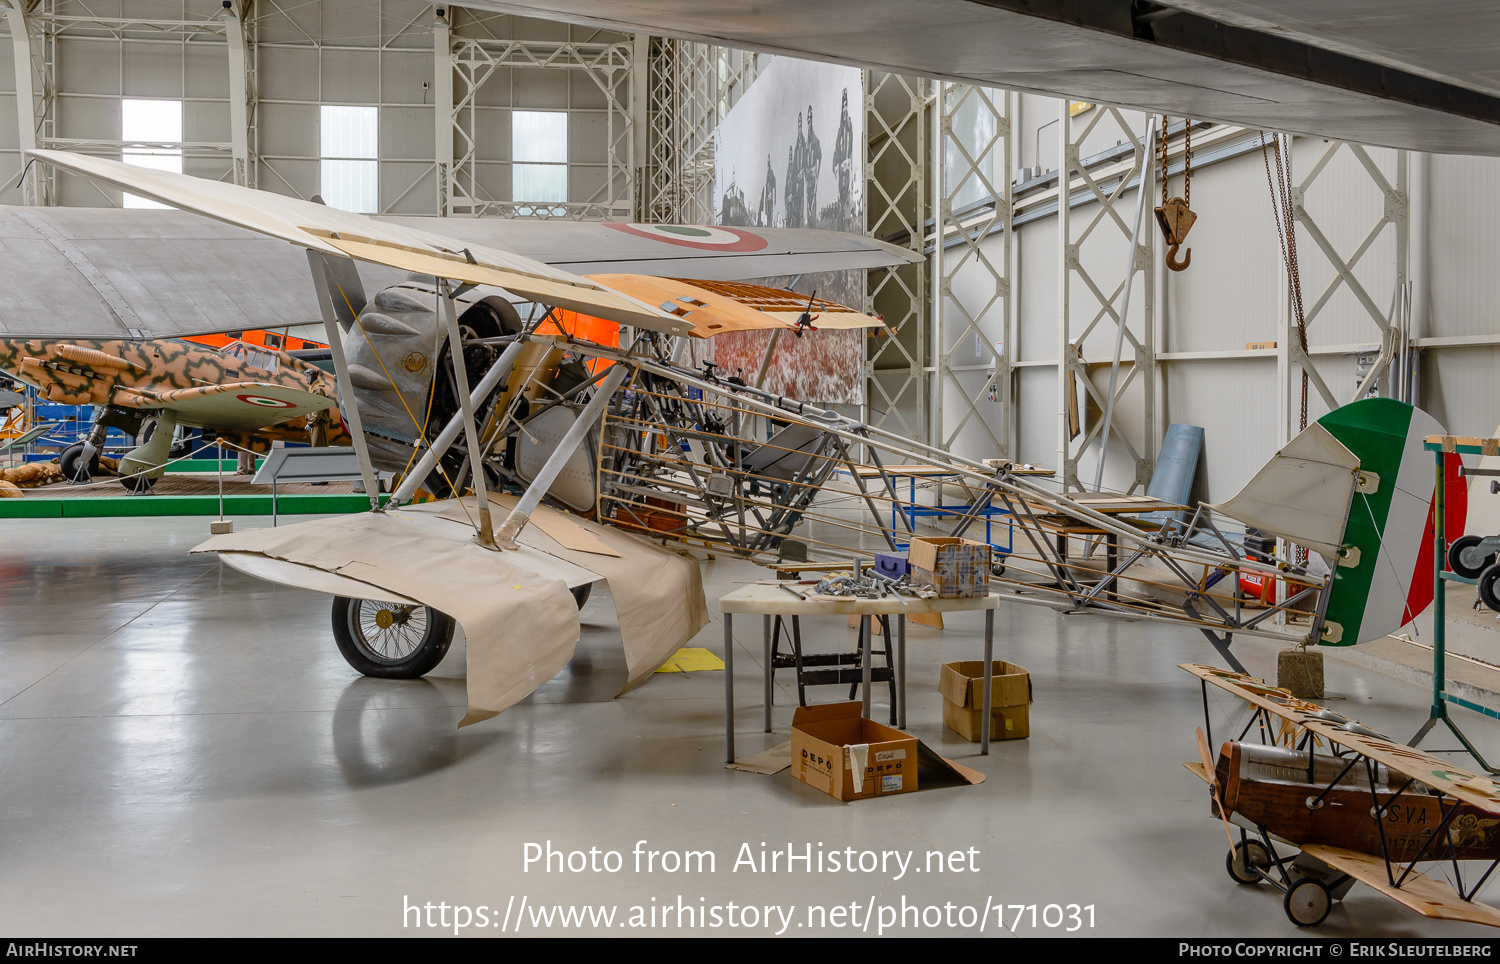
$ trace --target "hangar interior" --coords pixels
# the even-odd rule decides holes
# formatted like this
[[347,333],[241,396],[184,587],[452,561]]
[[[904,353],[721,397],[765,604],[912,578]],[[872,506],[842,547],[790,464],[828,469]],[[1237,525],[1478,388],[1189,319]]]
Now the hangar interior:
[[[722,768],[723,673],[662,672],[617,698],[628,674],[605,585],[582,605],[582,641],[564,670],[497,718],[463,728],[466,633],[423,681],[359,677],[333,647],[325,595],[257,580],[191,548],[209,536],[204,518],[4,519],[5,627],[0,634],[0,744],[6,924],[45,935],[391,935],[433,932],[410,924],[405,902],[500,907],[524,896],[537,903],[798,905],[791,932],[840,933],[804,915],[812,904],[1007,904],[1091,908],[1085,932],[1115,936],[1290,936],[1279,893],[1224,880],[1222,835],[1199,782],[1183,771],[1205,708],[1197,683],[1175,664],[1220,662],[1195,627],[1000,603],[994,654],[1031,672],[1030,738],[996,742],[989,756],[942,725],[938,677],[944,662],[979,658],[984,617],[971,611],[910,631],[910,732],[987,778],[983,784],[839,805],[783,773],[769,777]],[[853,307],[884,319],[885,331],[860,335],[845,397],[807,400],[955,457],[1049,467],[1060,489],[1145,493],[1172,424],[1203,429],[1189,503],[1224,503],[1310,423],[1348,403],[1374,396],[1417,405],[1454,437],[1500,436],[1496,362],[1500,183],[1496,158],[1362,144],[1178,116],[1140,110],[862,68],[854,97],[860,233],[911,253],[911,261],[865,271]],[[157,207],[155,202],[26,158],[36,148],[110,158],[373,215],[725,225],[724,124],[784,56],[417,0],[10,0],[0,58],[0,206]],[[1327,700],[1338,712],[1403,738],[1428,718],[1434,625],[1430,612],[1383,641],[1326,653]],[[1468,585],[1449,586],[1448,679],[1482,712],[1453,711],[1475,747],[1500,760],[1500,636]],[[740,846],[790,845],[919,852],[979,849],[978,866],[930,878],[733,871]],[[522,864],[528,843],[629,852],[643,838],[656,850],[716,852],[712,874],[539,872]],[[740,740],[753,752],[784,742],[799,695],[792,675],[776,674],[773,733],[760,733],[762,621],[735,621]],[[1334,907],[1318,933],[1337,936],[1471,936],[1482,926],[1423,919],[1362,888]],[[713,600],[768,575],[749,561],[698,551],[710,620],[689,645],[721,652],[725,628]],[[1167,247],[1147,208],[1185,192],[1196,215],[1188,270],[1166,270]],[[1243,635],[1234,650],[1252,676],[1277,679],[1278,644]],[[825,615],[809,636],[848,650],[857,630]],[[1068,933],[1027,919],[999,925],[1003,937]],[[976,928],[947,920],[894,931],[966,933]],[[798,275],[775,283],[811,297],[818,284]],[[817,539],[846,540],[836,524],[811,522]],[[599,932],[553,921],[527,933]],[[824,154],[833,154],[833,126],[820,118]],[[322,332],[315,313],[286,323]],[[923,497],[960,499],[940,482]],[[1469,505],[1493,497],[1478,478]],[[248,513],[239,530],[271,525]]]

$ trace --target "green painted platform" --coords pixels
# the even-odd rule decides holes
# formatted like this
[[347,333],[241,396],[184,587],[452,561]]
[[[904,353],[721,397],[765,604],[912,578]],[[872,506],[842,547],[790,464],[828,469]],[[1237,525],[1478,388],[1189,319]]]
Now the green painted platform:
[[[177,516],[219,516],[220,504],[218,496],[121,495],[109,497],[46,498],[34,497],[0,499],[0,518],[75,518]],[[366,511],[371,507],[368,497],[362,494],[285,494],[277,499],[277,512],[281,515],[345,514]],[[272,515],[272,497],[267,495],[228,495],[222,500],[225,516]],[[383,503],[389,496],[382,494],[379,500]]]

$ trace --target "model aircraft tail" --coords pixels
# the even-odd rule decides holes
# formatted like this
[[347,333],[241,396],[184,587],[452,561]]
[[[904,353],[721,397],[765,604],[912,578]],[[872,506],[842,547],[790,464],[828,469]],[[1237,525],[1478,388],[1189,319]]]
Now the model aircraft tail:
[[[1354,645],[1392,633],[1422,613],[1433,600],[1435,461],[1423,447],[1425,437],[1445,431],[1433,417],[1411,405],[1385,398],[1367,398],[1328,413],[1286,445],[1232,500],[1212,508],[1319,553],[1328,562],[1333,576],[1320,643],[1328,645]],[[1444,455],[1445,529],[1453,533],[1462,532],[1468,499],[1457,454]]]

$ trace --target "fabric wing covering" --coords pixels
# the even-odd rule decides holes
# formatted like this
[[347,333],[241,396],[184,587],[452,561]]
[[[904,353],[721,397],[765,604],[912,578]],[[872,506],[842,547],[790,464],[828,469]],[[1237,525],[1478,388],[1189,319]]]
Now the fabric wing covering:
[[1300,433],[1272,457],[1233,498],[1209,508],[1237,520],[1318,552],[1332,565],[1340,547],[1360,460],[1322,426],[1315,423]]
[[468,708],[460,727],[491,718],[523,699],[560,672],[573,656],[580,635],[579,610],[560,571],[586,570],[609,580],[617,604],[629,671],[626,689],[645,677],[708,623],[707,609],[696,561],[615,530],[543,508],[591,535],[577,544],[604,543],[614,555],[568,549],[530,525],[523,534],[521,552],[497,552],[476,545],[464,511],[453,499],[384,512],[335,517],[214,537],[191,551],[249,554],[293,564],[277,577],[258,567],[257,574],[292,586],[306,584],[304,566],[356,580],[370,587],[369,598],[382,598],[382,591],[412,599],[452,616],[464,630],[467,648]]

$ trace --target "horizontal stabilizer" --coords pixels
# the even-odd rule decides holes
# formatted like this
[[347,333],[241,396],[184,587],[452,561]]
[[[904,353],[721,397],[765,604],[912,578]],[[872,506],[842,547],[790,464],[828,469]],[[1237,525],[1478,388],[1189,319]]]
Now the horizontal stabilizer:
[[1316,551],[1332,562],[1336,558],[1343,535],[1352,491],[1356,484],[1360,460],[1322,426],[1315,423],[1300,433],[1267,462],[1241,491],[1224,503],[1209,508],[1251,526]]

